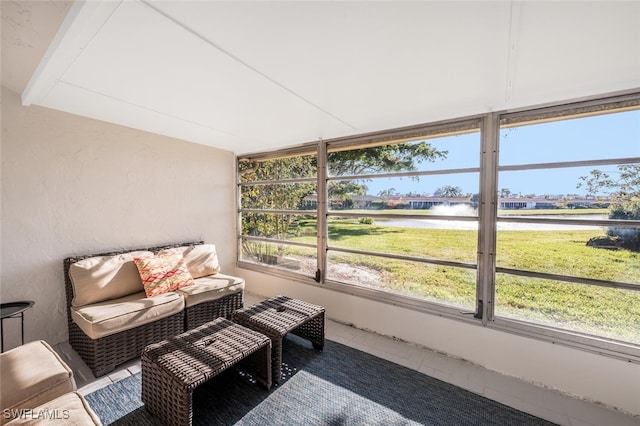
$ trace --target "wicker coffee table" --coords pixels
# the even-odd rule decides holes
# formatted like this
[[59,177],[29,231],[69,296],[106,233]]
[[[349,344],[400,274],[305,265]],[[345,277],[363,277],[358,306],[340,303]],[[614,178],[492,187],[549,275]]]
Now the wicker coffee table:
[[258,303],[252,306],[233,311],[232,317],[233,321],[268,336],[272,343],[272,365],[273,381],[277,383],[281,380],[282,358],[282,340],[286,334],[290,332],[311,341],[315,349],[322,350],[324,346],[325,334],[325,308],[281,295]]
[[191,425],[193,412],[192,407],[192,394],[196,388],[232,366],[242,361],[257,371],[259,380],[270,390],[271,384],[271,340],[267,337],[221,317],[213,321],[181,334],[158,343],[147,346],[142,353],[142,400],[149,411],[160,419],[163,424],[180,425]]

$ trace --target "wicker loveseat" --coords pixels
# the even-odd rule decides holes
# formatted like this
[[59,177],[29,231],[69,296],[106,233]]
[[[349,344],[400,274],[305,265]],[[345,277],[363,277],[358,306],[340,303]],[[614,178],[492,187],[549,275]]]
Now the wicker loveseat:
[[[146,346],[196,327],[217,317],[231,318],[232,311],[243,307],[244,279],[220,273],[214,246],[200,241],[76,256],[64,259],[64,270],[69,337],[69,343],[82,358],[96,376],[104,375],[126,361],[138,357]],[[192,284],[173,291],[148,297],[133,259],[147,256],[153,257],[169,250],[177,250],[184,254],[185,264],[194,279]]]

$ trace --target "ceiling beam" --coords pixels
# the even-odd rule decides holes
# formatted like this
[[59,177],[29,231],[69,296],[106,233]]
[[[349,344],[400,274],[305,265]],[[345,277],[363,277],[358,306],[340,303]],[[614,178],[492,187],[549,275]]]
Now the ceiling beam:
[[42,103],[56,83],[61,80],[67,70],[81,53],[91,42],[105,24],[122,4],[122,0],[105,2],[76,1],[71,7],[59,30],[49,46],[41,61],[22,94],[22,105],[27,106]]

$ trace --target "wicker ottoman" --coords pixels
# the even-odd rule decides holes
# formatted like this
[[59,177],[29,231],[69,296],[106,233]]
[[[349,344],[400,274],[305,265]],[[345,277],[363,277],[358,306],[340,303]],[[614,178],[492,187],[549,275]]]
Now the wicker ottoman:
[[322,350],[324,346],[325,334],[325,308],[281,295],[258,303],[252,306],[233,311],[232,317],[233,321],[267,336],[272,340],[272,365],[273,381],[277,383],[281,380],[282,358],[282,340],[286,334],[290,332],[311,341],[315,349]]
[[163,424],[178,425],[192,425],[192,395],[196,388],[230,367],[242,361],[257,371],[259,380],[270,390],[271,384],[271,340],[263,335],[223,318],[219,318],[213,321],[179,335],[146,347],[142,354],[142,400],[149,411],[160,419]]

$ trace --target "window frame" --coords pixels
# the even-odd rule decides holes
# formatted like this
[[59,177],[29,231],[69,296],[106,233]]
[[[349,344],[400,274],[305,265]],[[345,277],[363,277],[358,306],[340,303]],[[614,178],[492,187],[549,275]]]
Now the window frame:
[[[495,278],[497,273],[507,273],[554,279],[559,275],[503,268],[496,265],[497,222],[533,222],[529,219],[498,217],[498,176],[501,171],[524,170],[633,163],[640,162],[640,157],[600,160],[514,165],[499,165],[500,129],[504,124],[518,125],[561,120],[570,118],[636,109],[640,106],[640,91],[627,91],[583,100],[493,112],[449,120],[309,143],[279,151],[245,155],[236,157],[236,170],[239,161],[244,158],[267,159],[313,152],[317,154],[317,185],[318,201],[316,206],[317,228],[317,255],[318,273],[314,279],[301,274],[241,260],[241,191],[240,174],[237,173],[237,267],[286,278],[302,283],[452,319],[505,332],[563,345],[640,364],[640,345],[533,323],[523,320],[495,316]],[[478,220],[477,262],[473,265],[443,260],[429,260],[424,263],[451,265],[476,270],[476,311],[462,311],[457,308],[412,297],[326,279],[328,243],[328,219],[335,215],[361,217],[362,213],[330,212],[328,200],[328,183],[332,180],[364,179],[367,175],[329,177],[327,167],[327,153],[334,150],[373,146],[466,132],[480,129],[479,167],[443,171],[439,170],[388,174],[383,177],[437,174],[459,172],[480,173],[478,218],[464,217],[460,220]],[[577,279],[560,275],[563,280],[588,285],[599,285],[640,291],[640,286],[630,288],[627,283],[588,279]],[[349,249],[331,248],[332,250],[409,260],[416,260],[408,256],[375,253]],[[536,219],[541,222],[581,224],[579,220],[562,219]],[[396,217],[395,215],[371,213],[371,217]],[[630,226],[630,221],[607,221],[607,225],[623,222]]]
[[251,155],[235,156],[236,168],[236,265],[251,270],[289,278],[304,282],[309,282],[309,276],[257,263],[242,260],[242,244],[244,240],[311,248],[320,249],[316,238],[316,244],[312,244],[265,237],[242,235],[242,213],[287,214],[312,214],[318,217],[318,210],[294,210],[243,208],[241,204],[243,186],[277,184],[307,183],[311,182],[316,183],[319,179],[311,177],[275,179],[256,181],[249,183],[243,183],[239,166],[240,162],[247,160],[266,161],[295,156],[314,155],[318,156],[318,146],[314,144],[305,144],[271,152],[265,152]]
[[[435,123],[412,126],[351,137],[338,138],[321,142],[326,152],[378,146],[456,135],[482,131],[482,115],[452,120],[445,120]],[[323,273],[322,282],[326,287],[341,292],[347,285],[348,293],[379,301],[402,305],[424,312],[465,321],[480,315],[478,311],[462,310],[458,307],[426,300],[416,297],[372,289],[326,278]],[[329,246],[328,236],[325,240],[322,263],[322,271],[327,271],[327,251],[359,254],[401,260],[414,261],[427,264],[449,266],[477,270],[477,264],[434,259],[418,258],[410,256],[357,250]],[[406,172],[391,172],[374,174],[329,176],[326,164],[323,169],[324,177],[318,177],[327,183],[333,180],[366,179],[372,177],[403,177],[463,173],[480,173],[480,160],[477,168],[449,169]],[[327,208],[320,214],[327,219],[331,217],[354,217],[423,219],[425,215],[405,215],[372,213],[368,214],[331,211]],[[456,216],[456,220],[477,222],[479,218],[468,216]],[[450,217],[430,215],[428,219],[441,220],[450,220]],[[328,201],[328,194],[325,187],[324,197]],[[328,226],[324,226],[325,232],[328,231]],[[476,289],[478,285],[476,273]]]
[[[601,354],[631,362],[640,363],[640,346],[592,334],[562,329],[518,319],[500,317],[495,314],[495,303],[492,303],[488,312],[488,327],[503,331]],[[546,107],[503,112],[495,115],[498,131],[501,124],[514,125],[535,124],[566,119],[602,115],[610,112],[619,113],[628,110],[637,110],[640,105],[640,93],[632,93],[571,103],[561,104]],[[622,282],[576,277],[559,274],[529,271],[513,268],[498,267],[494,262],[491,297],[495,298],[495,275],[499,273],[554,280],[579,284],[640,291],[640,286]],[[496,165],[496,182],[501,171],[537,170],[591,166],[630,164],[640,163],[640,156],[597,160],[571,161],[510,165]],[[543,223],[577,225],[618,225],[640,227],[640,220],[590,220],[539,218],[524,219],[520,218],[499,217],[496,211],[495,222],[530,223]],[[497,142],[497,153],[499,150],[499,130],[496,134]]]

